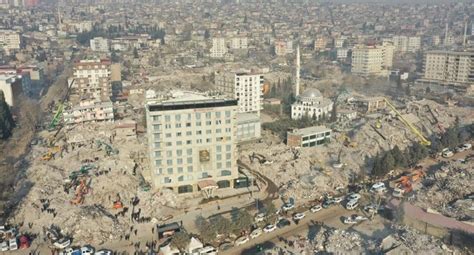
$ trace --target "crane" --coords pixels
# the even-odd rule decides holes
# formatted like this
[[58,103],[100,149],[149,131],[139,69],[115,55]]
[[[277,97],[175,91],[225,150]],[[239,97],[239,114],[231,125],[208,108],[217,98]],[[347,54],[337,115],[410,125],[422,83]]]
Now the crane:
[[68,96],[71,88],[75,82],[75,78],[74,80],[73,78],[70,84],[68,84],[68,86],[66,94],[62,100],[58,104],[58,106],[55,114],[49,126],[49,129],[54,129],[60,120],[61,114],[63,113],[64,107],[64,103]]
[[431,142],[426,138],[423,135],[416,127],[403,117],[401,113],[396,109],[394,105],[389,102],[388,99],[384,98],[385,103],[394,111],[402,123],[406,126],[421,140],[421,144],[426,146],[430,146],[431,144]]

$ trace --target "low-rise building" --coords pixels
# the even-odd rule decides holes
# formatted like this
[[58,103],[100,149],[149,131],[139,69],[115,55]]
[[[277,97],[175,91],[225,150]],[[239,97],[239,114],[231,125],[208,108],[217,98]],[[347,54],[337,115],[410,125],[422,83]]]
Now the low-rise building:
[[331,129],[327,128],[324,126],[315,126],[299,129],[295,129],[287,133],[287,145],[291,147],[314,147],[329,142],[331,137]]
[[114,121],[114,113],[113,106],[112,102],[103,102],[92,100],[82,100],[78,105],[64,111],[63,114],[64,122],[67,124],[77,124],[81,123],[88,122]]
[[109,52],[109,48],[110,48],[108,39],[101,37],[96,37],[90,40],[90,46],[91,50],[101,52]]
[[238,114],[237,115],[237,140],[238,142],[242,142],[254,140],[259,139],[261,136],[261,124],[259,115],[250,113],[240,113]]

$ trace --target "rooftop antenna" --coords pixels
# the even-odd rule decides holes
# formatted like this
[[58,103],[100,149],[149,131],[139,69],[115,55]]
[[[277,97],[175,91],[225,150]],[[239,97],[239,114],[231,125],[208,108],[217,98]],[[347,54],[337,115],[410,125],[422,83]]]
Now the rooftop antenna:
[[299,96],[300,92],[300,48],[299,43],[297,47],[296,65],[296,87],[295,96]]

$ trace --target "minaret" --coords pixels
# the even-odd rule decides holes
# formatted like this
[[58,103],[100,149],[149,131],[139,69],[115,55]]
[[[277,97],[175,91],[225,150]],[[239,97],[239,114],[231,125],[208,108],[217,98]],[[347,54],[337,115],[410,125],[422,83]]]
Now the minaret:
[[448,23],[446,23],[445,34],[444,42],[444,46],[449,46],[447,45],[448,43],[448,33],[449,27]]
[[300,92],[300,50],[299,43],[297,47],[296,65],[296,80],[295,97],[298,96],[299,96]]
[[467,34],[468,22],[466,21],[464,28],[463,42],[463,46],[465,47],[467,42]]

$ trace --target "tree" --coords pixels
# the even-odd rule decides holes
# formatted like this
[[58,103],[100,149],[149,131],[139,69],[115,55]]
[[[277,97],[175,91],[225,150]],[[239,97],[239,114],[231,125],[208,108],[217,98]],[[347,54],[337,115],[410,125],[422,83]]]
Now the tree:
[[406,155],[399,149],[398,145],[394,145],[396,146],[391,150],[391,153],[393,157],[395,162],[395,166],[398,167],[405,167],[407,166],[407,162]]
[[203,241],[207,243],[211,242],[216,236],[216,233],[215,226],[203,217],[202,216],[198,216],[195,221],[195,224],[202,240]]
[[206,29],[204,33],[204,37],[205,39],[209,39],[210,38],[210,34],[209,30]]
[[250,227],[253,223],[253,217],[245,210],[238,210],[240,209],[234,207],[231,212],[232,220],[232,228],[233,232],[237,234],[241,232],[241,231]]
[[189,234],[183,230],[174,234],[171,241],[171,245],[176,248],[182,251],[187,248],[188,244],[189,246],[190,238],[191,238]]
[[218,216],[213,217],[210,219],[210,223],[214,226],[218,234],[228,235],[230,233],[231,227],[232,225],[230,220],[226,218],[221,215],[216,215]]
[[12,130],[15,125],[14,122],[9,106],[6,102],[3,91],[0,90],[0,139],[5,139],[9,137],[10,137],[11,133]]

